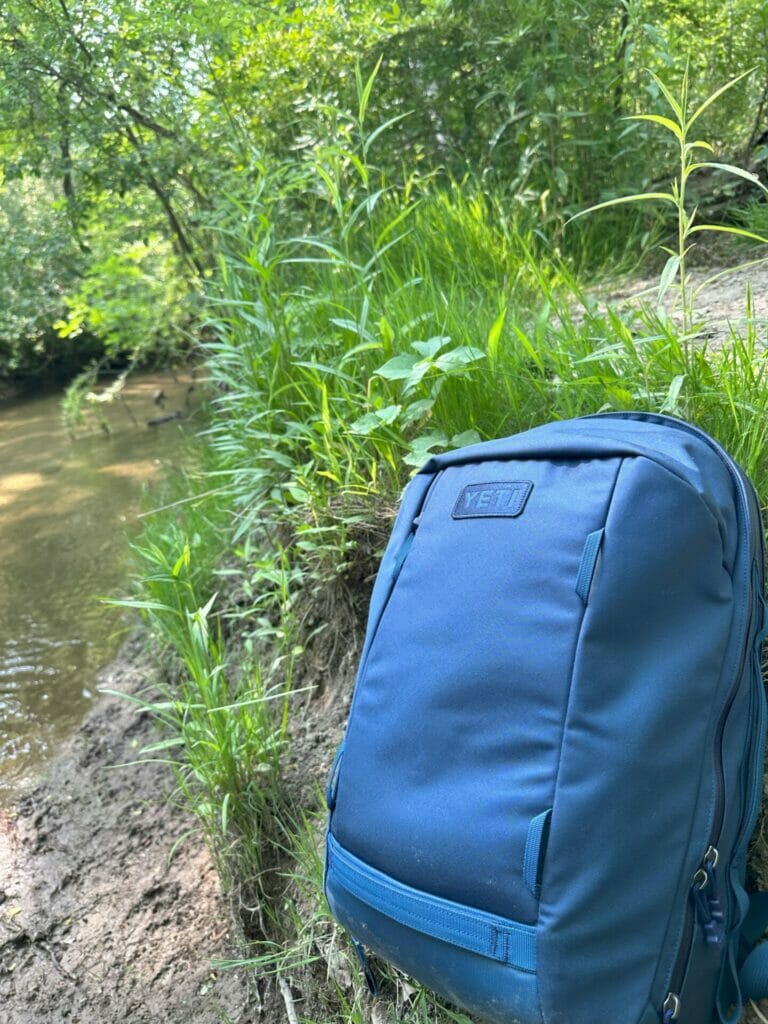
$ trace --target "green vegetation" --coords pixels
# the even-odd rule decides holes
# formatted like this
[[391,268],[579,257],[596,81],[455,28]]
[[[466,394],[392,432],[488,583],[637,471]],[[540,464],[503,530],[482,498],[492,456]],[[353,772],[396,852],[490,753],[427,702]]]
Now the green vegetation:
[[[0,114],[11,129],[3,138],[0,215],[10,226],[0,245],[9,272],[0,281],[0,378],[35,373],[65,345],[82,346],[81,365],[97,360],[70,390],[67,411],[74,419],[105,358],[129,367],[193,352],[205,359],[211,410],[194,469],[179,477],[135,546],[138,586],[126,605],[140,610],[172,666],[162,690],[145,698],[163,731],[145,755],[170,762],[212,848],[249,947],[247,963],[302,984],[305,1020],[364,1021],[365,986],[322,901],[322,782],[340,731],[373,573],[404,481],[433,451],[519,431],[544,421],[608,409],[663,410],[700,424],[728,447],[768,497],[768,355],[746,294],[744,328],[730,327],[717,345],[699,314],[688,271],[706,230],[729,240],[734,264],[762,261],[768,218],[762,196],[768,115],[768,13],[754,3],[545,2],[538,5],[437,0],[389,5],[203,3],[8,1],[0,15]],[[585,285],[643,264],[660,271],[654,301],[624,311],[601,307]],[[384,988],[408,1022],[466,1020],[389,972]],[[679,316],[661,303],[676,291]]]
[[[562,233],[564,220],[586,206],[655,186],[668,177],[674,153],[652,124],[623,119],[664,102],[656,73],[676,95],[689,57],[692,101],[703,98],[740,69],[754,68],[752,75],[705,112],[701,127],[721,158],[758,169],[765,163],[768,108],[768,16],[762,5],[736,0],[717,7],[695,0],[681,6],[662,0],[547,1],[536,5],[458,0],[409,0],[402,4],[310,2],[303,5],[229,0],[219,4],[80,0],[7,0],[0,12],[0,251],[4,273],[0,277],[0,379],[29,379],[48,369],[68,374],[98,358],[125,365],[171,360],[194,345],[207,319],[203,293],[219,265],[222,227],[239,203],[248,209],[264,175],[299,172],[336,143],[348,149],[357,129],[354,120],[357,66],[366,80],[377,65],[376,87],[367,98],[368,125],[390,127],[373,144],[372,158],[389,183],[403,187],[414,174],[447,188],[468,180],[515,222],[540,232],[580,267],[609,266],[640,256],[656,226],[648,210],[616,209],[598,225],[581,223]],[[299,235],[317,218],[322,189],[284,210]],[[707,192],[728,198],[729,183],[716,180]]]
[[[298,783],[291,755],[303,728],[325,729],[328,723],[314,703],[321,685],[342,701],[349,686],[349,647],[360,634],[368,587],[401,487],[429,452],[521,430],[543,421],[611,408],[665,411],[701,424],[728,447],[768,495],[766,352],[753,321],[721,346],[708,346],[689,291],[680,280],[685,315],[677,320],[654,305],[621,314],[595,306],[553,244],[530,226],[525,210],[469,180],[452,185],[416,171],[392,184],[375,157],[391,129],[367,120],[376,78],[357,76],[357,113],[333,112],[340,134],[297,165],[258,168],[250,203],[235,200],[220,224],[219,269],[210,287],[207,358],[213,396],[203,472],[185,482],[170,512],[151,516],[145,539],[136,551],[142,583],[136,605],[180,659],[179,677],[153,708],[168,736],[147,753],[172,752],[183,790],[195,809],[239,905],[244,933],[254,946],[245,964],[300,982],[307,1020],[364,1020],[365,985],[331,921],[322,897],[322,781],[343,716],[333,718],[313,787]],[[407,1007],[406,1020],[465,1020],[388,971],[384,993]],[[677,198],[685,247],[692,222],[677,184],[663,195]],[[675,283],[669,261],[662,272],[662,291]],[[304,231],[297,231],[296,208],[301,207]]]

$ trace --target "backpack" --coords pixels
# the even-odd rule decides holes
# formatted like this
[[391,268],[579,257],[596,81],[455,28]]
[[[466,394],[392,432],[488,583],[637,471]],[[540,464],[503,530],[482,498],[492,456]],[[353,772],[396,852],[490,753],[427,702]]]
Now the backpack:
[[499,1024],[726,1024],[738,1021],[744,999],[768,995],[768,945],[757,942],[768,924],[768,894],[746,895],[746,855],[761,803],[766,705],[759,655],[766,622],[763,534],[755,489],[734,460],[705,432],[670,417],[639,413],[611,413],[555,423],[432,457],[408,484],[372,593],[367,630],[347,730],[329,778],[325,892],[332,914],[350,935],[370,979],[367,948],[476,1017]]

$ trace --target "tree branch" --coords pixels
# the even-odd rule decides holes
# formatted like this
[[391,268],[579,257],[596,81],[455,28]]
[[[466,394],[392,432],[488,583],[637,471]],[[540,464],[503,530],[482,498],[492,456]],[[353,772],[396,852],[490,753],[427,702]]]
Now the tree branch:
[[147,185],[159,201],[165,213],[180,254],[190,262],[198,274],[202,275],[204,270],[174,208],[167,190],[160,183],[150,167],[142,150],[141,141],[130,126],[126,126],[126,136],[137,153],[140,164],[145,172],[145,180]]

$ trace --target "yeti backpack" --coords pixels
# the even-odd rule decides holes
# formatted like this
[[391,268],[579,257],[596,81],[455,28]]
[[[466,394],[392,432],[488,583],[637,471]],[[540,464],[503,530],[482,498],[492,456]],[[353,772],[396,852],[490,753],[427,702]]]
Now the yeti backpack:
[[363,652],[346,734],[330,776],[325,890],[331,911],[352,939],[369,978],[365,952],[374,952],[479,1019],[504,1024],[736,1024],[745,1000],[768,995],[768,894],[746,894],[747,849],[761,803],[766,703],[759,660],[765,617],[762,527],[754,488],[739,466],[706,433],[674,418],[623,412],[560,422],[432,457],[408,485],[375,583]]

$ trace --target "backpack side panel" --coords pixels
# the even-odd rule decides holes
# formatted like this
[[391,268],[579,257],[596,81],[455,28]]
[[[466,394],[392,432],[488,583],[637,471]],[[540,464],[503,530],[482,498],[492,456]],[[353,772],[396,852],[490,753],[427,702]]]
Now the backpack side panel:
[[599,1013],[612,1020],[637,1020],[649,997],[659,1008],[664,1001],[675,952],[680,944],[691,882],[709,845],[714,789],[714,740],[719,714],[726,699],[724,678],[734,612],[733,579],[725,566],[718,524],[690,486],[655,463],[638,459],[625,462],[607,522],[600,579],[587,608],[575,661],[542,884],[538,953],[544,1019],[550,1024],[589,1024]]

